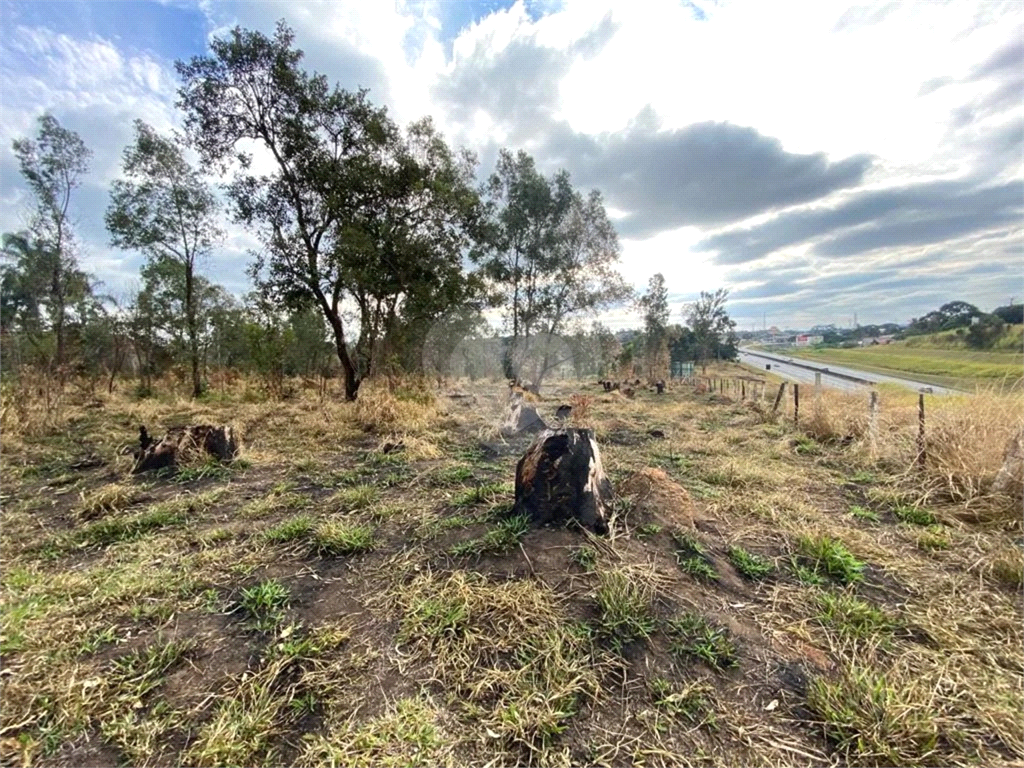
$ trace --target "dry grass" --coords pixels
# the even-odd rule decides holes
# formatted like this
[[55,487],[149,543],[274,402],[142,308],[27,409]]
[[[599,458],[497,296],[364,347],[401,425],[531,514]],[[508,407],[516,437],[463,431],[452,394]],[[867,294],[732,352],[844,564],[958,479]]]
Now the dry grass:
[[[2,761],[6,764],[466,765],[1019,764],[1024,758],[1021,676],[1024,650],[1020,534],[967,516],[990,502],[987,482],[1004,449],[953,433],[990,424],[987,439],[998,442],[1001,413],[1019,421],[1020,411],[969,412],[973,401],[928,397],[929,421],[951,452],[934,449],[936,466],[912,472],[917,402],[884,390],[876,451],[855,420],[866,417],[867,398],[825,398],[820,422],[805,431],[759,407],[677,385],[660,397],[646,391],[607,401],[594,385],[554,382],[545,399],[554,404],[585,396],[616,496],[613,535],[601,538],[573,530],[534,530],[505,514],[512,501],[511,473],[528,440],[491,441],[486,431],[501,410],[506,384],[459,382],[478,407],[438,406],[422,383],[393,380],[365,384],[363,409],[294,385],[291,398],[270,403],[245,380],[223,382],[224,392],[193,402],[176,389],[141,402],[118,392],[97,407],[69,394],[61,414],[75,431],[38,427],[3,436],[0,615]],[[198,421],[236,424],[245,433],[244,463],[218,475],[129,479],[123,449],[143,422],[156,434],[168,425]],[[696,558],[713,577],[699,578],[683,564]],[[738,375],[725,365],[707,375]]]

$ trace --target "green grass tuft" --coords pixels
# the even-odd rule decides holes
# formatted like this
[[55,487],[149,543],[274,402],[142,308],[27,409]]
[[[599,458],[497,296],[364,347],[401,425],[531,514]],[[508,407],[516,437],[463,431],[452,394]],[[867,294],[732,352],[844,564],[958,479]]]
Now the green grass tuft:
[[578,565],[588,572],[594,571],[597,560],[597,552],[593,547],[587,546],[574,547],[569,552],[569,561]]
[[276,627],[283,618],[283,610],[287,607],[290,597],[288,589],[277,580],[269,579],[260,582],[252,587],[242,589],[241,594],[240,605],[250,617],[258,630],[267,631]]
[[843,583],[854,583],[862,580],[865,564],[854,556],[841,541],[825,536],[805,536],[800,537],[798,541],[798,551],[807,561],[808,566],[816,572],[825,574]]
[[849,511],[850,515],[858,519],[874,522],[879,522],[879,517],[876,511],[857,505],[855,505],[850,507]]
[[365,552],[372,550],[374,546],[375,530],[373,526],[340,521],[330,520],[324,522],[317,526],[313,534],[314,545],[317,552],[322,555],[347,555]]
[[652,611],[652,595],[649,585],[625,570],[618,569],[599,573],[600,582],[597,591],[597,601],[600,613],[597,623],[598,634],[608,641],[616,650],[620,650],[628,642],[649,637],[657,626]]
[[688,656],[697,658],[718,669],[723,669],[736,666],[738,662],[736,648],[725,629],[716,627],[700,616],[693,614],[684,614],[678,618],[670,620],[665,627],[670,639],[670,651],[677,656]]
[[892,510],[895,517],[901,521],[910,524],[921,526],[927,526],[934,525],[936,521],[935,517],[927,510],[912,506],[906,505],[895,505]]
[[504,554],[512,550],[530,528],[529,518],[525,515],[517,515],[500,521],[497,525],[482,536],[455,545],[449,549],[449,554],[457,557],[468,556],[480,556],[484,554]]
[[732,546],[729,550],[729,556],[732,563],[741,574],[752,579],[761,579],[773,573],[774,565],[769,559],[751,553],[739,546]]
[[262,535],[265,540],[275,543],[285,543],[303,539],[309,536],[314,526],[313,519],[307,515],[300,515],[284,521],[264,531]]
[[867,602],[850,594],[826,592],[818,596],[819,612],[818,619],[822,624],[838,631],[840,635],[847,637],[864,638],[891,631],[896,624],[881,610]]

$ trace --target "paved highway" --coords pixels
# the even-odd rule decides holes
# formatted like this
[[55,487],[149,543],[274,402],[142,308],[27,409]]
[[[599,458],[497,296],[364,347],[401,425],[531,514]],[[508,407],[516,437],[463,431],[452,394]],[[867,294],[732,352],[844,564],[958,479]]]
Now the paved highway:
[[[912,380],[870,372],[861,371],[847,367],[830,364],[826,365],[776,354],[744,349],[739,349],[740,361],[763,371],[766,364],[771,364],[771,372],[786,379],[800,383],[815,383],[815,372],[822,372],[822,386],[849,391],[856,391],[868,389],[876,383],[888,383],[900,385],[916,391],[923,389],[939,394],[955,394],[955,390]],[[862,381],[854,381],[850,379],[858,379]]]

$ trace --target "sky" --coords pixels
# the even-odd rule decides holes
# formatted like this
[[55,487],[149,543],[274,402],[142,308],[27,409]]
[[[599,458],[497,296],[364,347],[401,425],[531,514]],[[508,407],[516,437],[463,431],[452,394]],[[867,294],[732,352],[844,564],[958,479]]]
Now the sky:
[[[641,291],[656,271],[665,275],[674,321],[682,320],[682,306],[703,290],[730,289],[729,310],[741,330],[763,325],[796,328],[822,324],[905,322],[953,299],[966,300],[986,310],[1024,298],[1024,2],[877,3],[625,0],[397,2],[355,0],[99,2],[4,1],[0,2],[0,232],[23,228],[30,202],[10,145],[15,138],[34,135],[36,117],[47,111],[80,135],[95,154],[74,205],[82,265],[115,297],[136,288],[142,255],[111,248],[102,218],[136,117],[167,133],[177,127],[175,60],[204,54],[208,41],[237,25],[270,33],[281,17],[293,28],[307,65],[348,89],[363,87],[402,124],[430,114],[450,142],[476,151],[481,181],[492,172],[499,148],[526,149],[546,174],[565,167],[579,189],[600,189],[620,236],[622,274]],[[206,275],[240,296],[250,288],[244,271],[258,242],[239,226],[228,225],[226,238],[202,267]],[[601,318],[616,329],[639,325],[635,309],[620,306]]]

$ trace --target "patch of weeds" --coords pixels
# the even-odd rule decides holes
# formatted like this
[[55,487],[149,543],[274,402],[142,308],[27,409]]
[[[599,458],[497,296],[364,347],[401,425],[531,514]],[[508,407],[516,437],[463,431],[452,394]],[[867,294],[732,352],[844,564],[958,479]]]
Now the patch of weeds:
[[431,539],[446,531],[460,528],[464,528],[480,522],[479,516],[461,515],[451,515],[432,520],[423,524],[417,529],[416,534],[417,538],[426,539]]
[[202,547],[210,547],[229,540],[234,536],[228,528],[218,527],[206,531],[202,531],[197,534],[195,541]]
[[303,694],[293,697],[288,703],[289,708],[296,717],[301,717],[305,715],[310,715],[315,713],[320,703],[315,693],[311,691],[308,691]]
[[203,463],[180,468],[176,473],[167,474],[177,482],[182,483],[200,480],[215,479],[225,479],[232,476],[233,468],[214,459],[210,459]]
[[808,705],[824,725],[827,737],[834,746],[839,760],[844,764],[883,765],[917,765],[943,763],[943,759],[934,753],[939,738],[938,719],[930,708],[910,699],[913,695],[909,687],[891,686],[885,677],[867,668],[849,666],[834,680],[819,678],[812,681],[808,691]]
[[86,636],[79,641],[77,648],[77,655],[90,655],[94,653],[104,645],[114,642],[117,638],[117,626],[110,626],[105,628],[94,630],[86,634]]
[[377,498],[378,492],[375,487],[368,485],[358,485],[340,490],[326,500],[332,511],[343,512],[351,512],[365,509],[372,505]]
[[649,686],[654,706],[671,717],[681,717],[696,725],[714,725],[712,689],[708,684],[698,681],[679,687],[661,677],[650,680]]
[[729,550],[729,558],[735,568],[746,577],[753,579],[761,579],[771,574],[775,570],[772,561],[764,557],[751,553],[739,546],[731,546]]
[[284,521],[266,530],[261,534],[264,540],[274,543],[287,543],[306,538],[312,531],[314,527],[313,519],[307,515],[299,515]]
[[850,478],[851,482],[862,484],[868,484],[876,482],[877,478],[873,472],[861,470],[854,473]]
[[214,588],[206,588],[200,592],[198,596],[200,600],[201,608],[204,612],[213,614],[220,613],[222,609],[222,601],[219,592]]
[[936,523],[935,517],[928,511],[915,506],[905,505],[895,505],[892,510],[895,517],[901,521],[910,524],[921,526],[930,526]]
[[290,597],[287,587],[274,579],[269,579],[260,582],[253,587],[242,589],[241,594],[240,605],[252,620],[256,628],[262,631],[268,631],[276,627],[283,618],[283,610],[287,607]]
[[283,483],[274,487],[268,495],[262,498],[255,499],[238,509],[237,516],[247,519],[257,519],[284,511],[298,511],[307,507],[313,502],[308,495],[291,493],[292,483]]
[[462,484],[469,480],[473,479],[474,473],[471,467],[464,465],[456,465],[450,466],[440,467],[431,474],[430,479],[431,485],[439,487]]
[[291,472],[300,475],[314,475],[323,469],[323,465],[317,460],[311,457],[307,457],[294,461],[291,467]]
[[926,531],[920,533],[916,538],[917,547],[925,551],[940,551],[949,549],[951,545],[950,539],[941,525],[930,525]]
[[479,556],[486,554],[504,554],[512,550],[530,528],[529,518],[525,515],[517,515],[503,520],[481,537],[457,544],[449,549],[449,554],[456,557],[472,555]]
[[595,569],[597,560],[597,552],[593,547],[587,546],[580,546],[570,549],[568,557],[569,561],[581,567],[584,571],[591,572]]
[[370,551],[374,548],[375,530],[373,526],[342,521],[328,520],[317,526],[313,534],[314,545],[317,552],[321,555],[327,556],[348,555]]
[[371,451],[364,456],[363,462],[366,466],[378,468],[406,468],[409,463],[408,459],[402,452],[397,451],[386,453],[379,451]]
[[881,633],[890,632],[896,625],[883,611],[867,602],[850,594],[842,593],[824,592],[818,596],[819,613],[817,617],[819,622],[838,631],[840,635],[847,637],[865,638]]
[[195,642],[191,640],[173,640],[166,642],[158,642],[113,660],[110,678],[112,683],[137,701],[162,684],[166,673],[172,668],[186,658],[195,648]]
[[801,583],[808,586],[822,586],[826,584],[826,579],[814,569],[803,564],[795,557],[790,557],[790,566],[793,574],[797,579]]
[[661,532],[663,528],[660,524],[652,523],[645,523],[637,528],[636,533],[637,537],[642,539],[654,536]]
[[369,513],[369,517],[372,522],[376,524],[382,523],[401,513],[402,509],[395,505],[380,505],[372,508]]
[[653,465],[667,469],[685,471],[691,470],[695,466],[693,459],[689,456],[677,454],[673,452],[662,452],[658,451],[651,454]]
[[873,510],[861,506],[855,505],[850,507],[849,512],[850,515],[858,519],[873,522],[879,522],[879,518],[878,513]]
[[307,742],[300,764],[320,765],[382,766],[382,768],[397,768],[401,766],[442,764],[448,762],[439,757],[450,741],[437,727],[437,715],[425,701],[405,697],[391,705],[386,712],[367,722],[359,722],[353,719],[346,720],[326,734],[318,734]]
[[814,439],[807,435],[803,434],[797,434],[794,438],[794,451],[800,455],[817,455],[821,453],[821,446]]
[[101,487],[89,492],[81,491],[81,504],[78,511],[80,516],[84,519],[91,519],[106,513],[119,511],[130,505],[138,499],[141,494],[141,489],[119,483],[113,483]]
[[468,489],[455,495],[450,502],[453,507],[467,507],[496,501],[505,496],[513,490],[512,484],[507,482],[495,482],[482,484]]
[[289,660],[313,659],[325,652],[338,647],[350,637],[350,632],[333,626],[319,627],[313,631],[304,631],[300,624],[289,624],[280,630],[277,641],[272,647],[273,655],[277,658],[283,658]]
[[670,534],[677,547],[675,553],[678,564],[683,571],[694,577],[710,581],[717,580],[718,575],[708,558],[706,550],[696,538],[689,534],[676,530]]
[[636,575],[622,569],[600,572],[600,581],[596,595],[600,612],[596,628],[599,635],[609,642],[614,649],[619,650],[628,642],[648,638],[654,630],[656,625],[652,610],[652,589]]
[[700,616],[688,613],[667,622],[666,631],[670,639],[670,651],[675,655],[684,657],[688,656],[697,658],[717,669],[733,667],[738,664],[736,647],[725,629],[716,627]]
[[854,583],[862,580],[865,564],[859,560],[850,552],[842,541],[825,536],[812,536],[802,535],[798,540],[798,551],[806,560],[809,567],[819,573],[823,573],[843,583]]
[[104,520],[91,524],[77,532],[72,539],[72,546],[95,547],[104,547],[120,542],[136,540],[155,530],[184,523],[187,517],[182,513],[166,507],[159,506],[134,516]]

